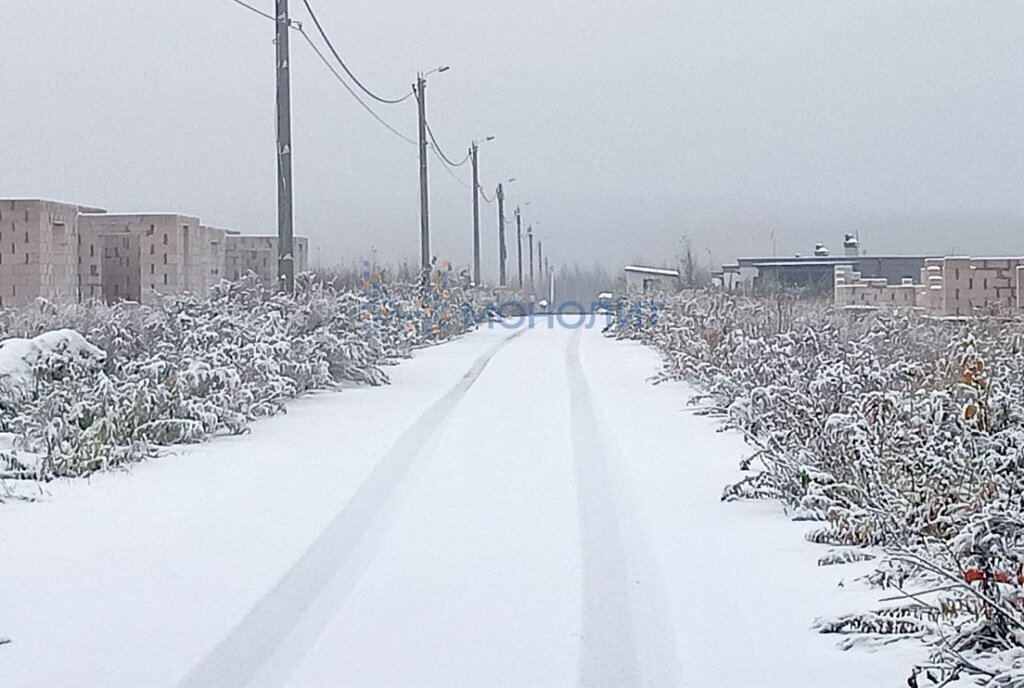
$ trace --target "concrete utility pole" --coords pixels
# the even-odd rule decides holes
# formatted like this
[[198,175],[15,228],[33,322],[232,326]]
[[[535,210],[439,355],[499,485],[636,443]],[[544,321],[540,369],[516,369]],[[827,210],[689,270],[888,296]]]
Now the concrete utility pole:
[[429,227],[428,191],[426,120],[425,89],[426,83],[424,73],[418,73],[415,90],[418,107],[418,125],[420,170],[421,266],[425,281],[429,281],[429,274],[431,267]]
[[503,185],[499,183],[496,190],[496,194],[498,203],[499,246],[499,286],[506,287],[506,257],[507,255],[505,237],[504,194]]
[[478,146],[476,140],[471,144],[470,153],[472,168],[473,200],[473,277],[475,285],[481,285],[480,244],[479,217],[479,187],[478,164]]
[[527,232],[529,247],[529,268],[531,292],[532,293],[534,289],[534,273],[533,250],[533,240],[532,225],[527,227]]
[[543,288],[545,278],[544,275],[543,259],[542,246],[542,241],[538,239],[537,266],[540,278],[539,281]]
[[290,103],[290,76],[289,41],[290,21],[288,11],[288,0],[276,0],[276,122],[278,189],[278,270],[279,289],[292,293],[294,286],[293,225],[292,166]]
[[549,285],[549,304],[555,304],[555,274],[551,271],[549,263],[547,266]]
[[517,234],[517,252],[518,274],[518,286],[521,291],[524,285],[523,280],[522,242],[521,212],[519,206],[517,206],[515,211]]

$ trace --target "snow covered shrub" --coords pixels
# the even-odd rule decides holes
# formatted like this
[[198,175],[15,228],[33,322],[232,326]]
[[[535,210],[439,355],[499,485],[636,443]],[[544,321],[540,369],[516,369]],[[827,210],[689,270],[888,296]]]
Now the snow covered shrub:
[[[659,349],[665,361],[661,379],[684,378],[694,383],[707,410],[741,431],[756,451],[742,466],[750,475],[723,490],[723,499],[772,498],[781,500],[795,519],[820,521],[806,536],[812,541],[835,546],[886,548],[870,583],[900,589],[893,607],[818,622],[819,631],[892,637],[928,634],[936,639],[935,665],[915,672],[912,683],[934,676],[940,682],[959,672],[975,673],[997,686],[1024,685],[1024,346],[1024,321],[991,319],[949,320],[930,318],[916,312],[837,312],[825,301],[776,294],[756,299],[714,291],[668,297],[654,317],[627,317],[610,329],[615,337],[640,339]],[[829,556],[826,563],[841,563],[842,557]],[[910,584],[924,592],[901,592]],[[634,312],[645,313],[645,306],[634,303]],[[859,548],[848,560],[862,558]]]
[[207,297],[169,296],[152,305],[116,304],[55,305],[41,300],[29,308],[0,310],[0,432],[12,438],[7,449],[0,447],[0,477],[46,480],[61,476],[81,476],[151,456],[154,445],[202,441],[217,433],[243,433],[252,419],[282,412],[287,400],[307,392],[350,383],[380,385],[389,381],[383,367],[410,355],[417,346],[445,341],[473,327],[473,321],[461,318],[462,308],[485,296],[466,292],[456,283],[450,284],[444,271],[436,271],[428,286],[387,282],[379,275],[368,275],[359,289],[339,288],[301,275],[294,296],[270,292],[252,276],[214,286]]

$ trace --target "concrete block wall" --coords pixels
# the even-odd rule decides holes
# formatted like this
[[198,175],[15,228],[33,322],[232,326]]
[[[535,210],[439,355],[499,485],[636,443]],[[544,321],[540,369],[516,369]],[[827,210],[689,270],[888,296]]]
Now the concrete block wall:
[[174,214],[146,216],[147,227],[140,235],[141,261],[142,303],[156,300],[159,296],[192,291],[194,286],[193,273],[198,272],[191,263],[197,251],[200,222],[197,217]]
[[139,276],[139,245],[137,235],[128,233],[106,234],[101,237],[103,244],[102,289],[105,300],[109,302],[124,300],[139,301],[141,297],[141,288]]
[[943,258],[930,258],[925,260],[925,265],[920,272],[920,283],[918,287],[918,305],[930,313],[940,313],[942,309],[943,289]]
[[94,224],[84,219],[85,215],[79,215],[78,261],[78,279],[80,299],[84,301],[94,299],[104,300],[105,296],[103,290],[103,274],[105,246],[102,234],[97,231]]
[[918,288],[911,279],[903,278],[900,284],[889,284],[885,277],[865,278],[850,265],[836,265],[835,272],[834,303],[838,306],[843,307],[864,306],[868,307],[911,308],[917,305]]
[[1016,307],[1019,310],[1024,309],[1024,289],[1021,289],[1022,281],[1024,278],[1024,264],[1018,264],[1014,270],[1017,287],[1016,298],[1017,296]]
[[940,314],[950,316],[967,316],[979,313],[995,315],[1010,315],[1020,307],[1018,296],[1019,274],[1017,268],[1024,263],[1024,257],[993,257],[989,258],[949,257],[942,260],[942,294]]
[[228,279],[236,280],[250,271],[254,272],[263,284],[270,286],[276,284],[278,276],[278,244],[276,236],[258,236],[252,235],[230,234],[227,238]]
[[294,273],[298,274],[309,270],[309,248],[308,239],[304,237],[294,237],[293,242],[295,264]]
[[852,305],[854,296],[856,291],[851,287],[860,280],[860,274],[854,270],[852,265],[836,265],[834,268],[834,303],[838,306],[843,306]]
[[[158,284],[166,288],[164,293],[169,293],[177,286],[176,269],[168,270],[173,239],[176,243],[177,215],[169,214],[108,213],[104,214],[83,214],[80,220],[83,231],[82,260],[85,265],[87,245],[90,261],[94,260],[92,246],[97,243],[103,246],[102,263],[98,269],[104,299],[110,302],[120,300],[143,301],[147,292]],[[166,234],[167,245],[161,240]],[[175,274],[174,282],[169,278]]]
[[0,306],[13,306],[24,305],[39,297],[57,301],[76,301],[79,295],[78,272],[78,216],[81,206],[40,199],[0,199]]
[[229,230],[209,226],[201,225],[200,232],[201,250],[196,252],[197,269],[194,276],[193,292],[198,293],[205,293],[214,285],[224,278],[226,266],[226,237]]
[[880,306],[919,307],[932,314],[942,316],[968,316],[980,313],[995,315],[1010,315],[1024,308],[1024,299],[1020,287],[1024,278],[1024,257],[1007,257],[977,258],[955,256],[942,258],[927,259],[919,272],[919,284],[905,277],[899,285],[885,285],[882,280],[860,278],[860,274],[848,266],[837,266],[836,271],[835,302],[839,306],[861,305]]

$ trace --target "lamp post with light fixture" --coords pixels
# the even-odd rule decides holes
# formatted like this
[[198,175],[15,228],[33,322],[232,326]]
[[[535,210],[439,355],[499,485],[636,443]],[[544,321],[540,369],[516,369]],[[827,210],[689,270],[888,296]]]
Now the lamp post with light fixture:
[[424,275],[424,279],[428,280],[432,262],[430,247],[427,158],[426,104],[425,99],[426,77],[432,74],[446,72],[449,66],[442,66],[425,73],[418,73],[414,89],[418,105],[419,160],[420,164],[420,181],[421,269]]
[[[480,191],[478,167],[478,142],[474,139],[469,150],[472,166],[473,202],[473,277],[475,285],[481,285],[480,244],[479,217],[479,195]],[[482,141],[487,142],[494,140],[495,136],[488,136]]]

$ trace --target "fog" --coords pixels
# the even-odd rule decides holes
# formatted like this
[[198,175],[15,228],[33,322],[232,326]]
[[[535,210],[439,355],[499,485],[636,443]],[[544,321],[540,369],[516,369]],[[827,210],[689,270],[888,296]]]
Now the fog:
[[[838,250],[843,232],[857,232],[870,253],[1024,253],[1024,5],[1016,0],[867,2],[682,0],[558,0],[409,2],[400,0],[310,0],[343,57],[364,83],[385,97],[406,93],[417,71],[451,64],[450,71],[428,77],[428,120],[448,156],[461,160],[472,138],[497,137],[480,148],[481,181],[488,195],[509,176],[507,215],[520,203],[554,263],[674,263],[684,234],[704,259],[720,263],[740,255],[763,254],[778,253],[808,252],[816,240]],[[0,0],[0,62],[2,66],[0,195],[53,198],[125,211],[173,210],[198,215],[208,223],[256,232],[275,232],[274,77],[273,23],[227,0],[112,0],[93,2]],[[415,260],[418,253],[418,151],[373,120],[339,85],[300,37],[292,35],[295,232],[312,238],[314,263],[348,262],[374,251],[381,261]],[[471,197],[431,158],[433,253],[465,265],[471,252]],[[404,135],[415,138],[415,101],[373,108]],[[484,272],[496,273],[496,210],[483,204]],[[292,14],[315,34],[300,0],[292,0]],[[272,0],[250,0],[270,12]],[[468,185],[468,166],[456,171]]]

